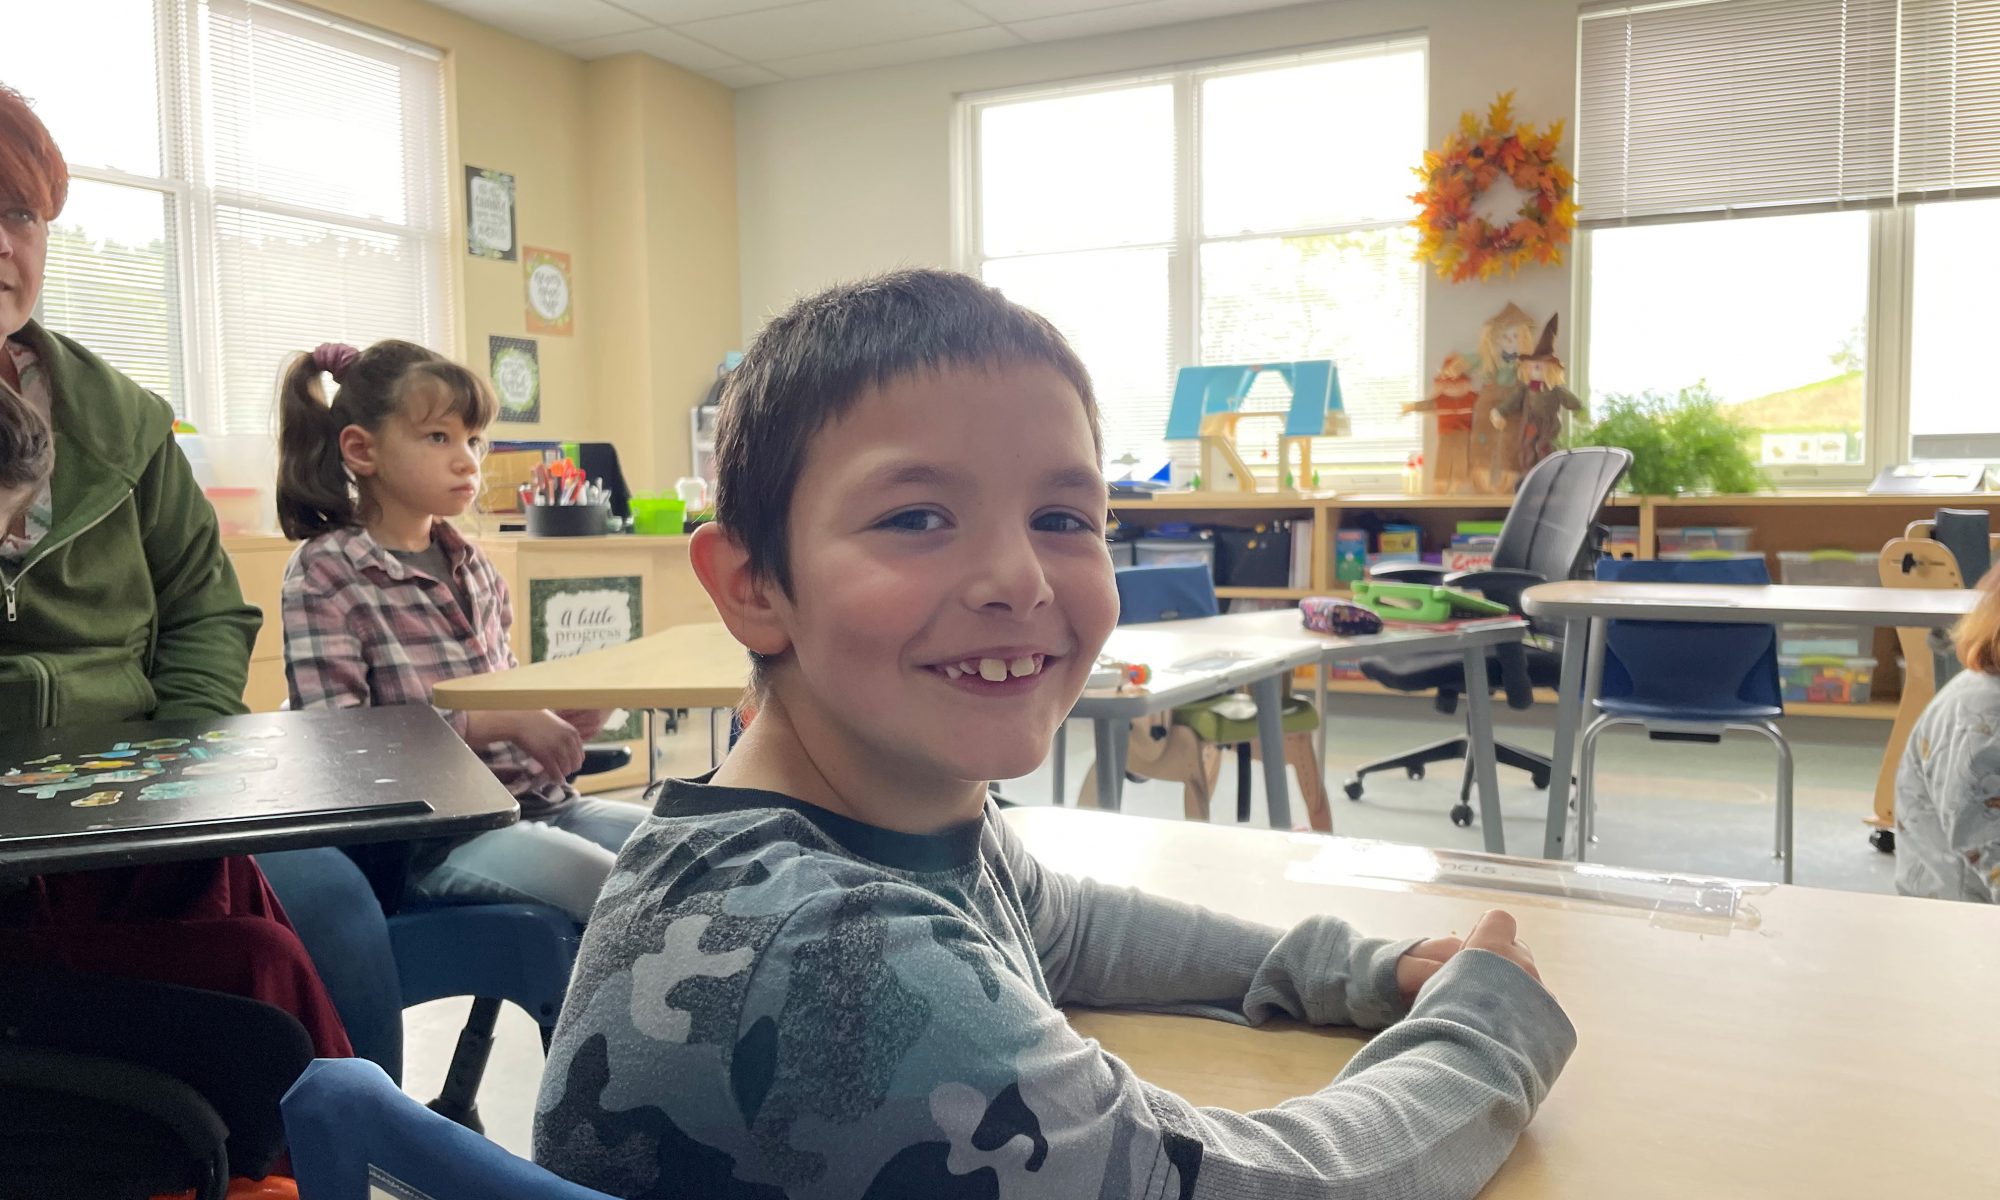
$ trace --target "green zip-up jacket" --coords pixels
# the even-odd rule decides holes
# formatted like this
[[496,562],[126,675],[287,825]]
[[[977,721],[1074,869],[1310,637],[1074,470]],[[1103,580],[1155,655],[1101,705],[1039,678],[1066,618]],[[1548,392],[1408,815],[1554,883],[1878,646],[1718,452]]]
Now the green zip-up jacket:
[[172,437],[171,408],[81,346],[30,322],[14,336],[37,353],[49,376],[54,431],[53,526],[22,562],[0,566],[0,730],[242,713],[249,653],[262,619],[258,609],[245,603],[219,536],[216,519]]

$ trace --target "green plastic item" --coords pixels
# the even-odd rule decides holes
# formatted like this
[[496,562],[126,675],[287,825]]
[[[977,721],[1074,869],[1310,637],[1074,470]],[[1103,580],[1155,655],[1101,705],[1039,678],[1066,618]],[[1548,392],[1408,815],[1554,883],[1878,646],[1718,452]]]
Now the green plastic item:
[[631,497],[628,503],[632,519],[632,529],[635,534],[650,536],[674,536],[684,532],[685,502],[678,497],[655,496],[651,497]]
[[1507,615],[1509,611],[1505,605],[1444,586],[1371,580],[1361,580],[1353,585],[1353,600],[1387,620],[1421,623],[1438,623],[1457,618]]

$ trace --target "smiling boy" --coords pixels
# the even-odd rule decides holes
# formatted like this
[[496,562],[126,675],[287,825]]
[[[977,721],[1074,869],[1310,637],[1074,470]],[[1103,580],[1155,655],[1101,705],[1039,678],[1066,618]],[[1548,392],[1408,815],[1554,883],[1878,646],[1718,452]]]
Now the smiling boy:
[[[592,919],[543,1079],[535,1157],[564,1176],[615,1196],[796,1198],[1451,1197],[1474,1195],[1506,1155],[1573,1048],[1574,1034],[1503,913],[1488,914],[1467,938],[1387,943],[1323,915],[1286,932],[1041,869],[997,816],[985,781],[1023,775],[1042,761],[1116,619],[1096,410],[1087,372],[1049,323],[966,276],[913,270],[825,291],[771,322],[731,378],[719,425],[717,521],[696,533],[693,564],[726,624],[752,654],[757,719],[708,780],[663,784],[655,811],[624,847]],[[1200,1108],[1146,1083],[1063,1021],[1062,1004],[1144,1007],[1254,1024],[1274,1015],[1386,1030],[1322,1091],[1254,1116]]]

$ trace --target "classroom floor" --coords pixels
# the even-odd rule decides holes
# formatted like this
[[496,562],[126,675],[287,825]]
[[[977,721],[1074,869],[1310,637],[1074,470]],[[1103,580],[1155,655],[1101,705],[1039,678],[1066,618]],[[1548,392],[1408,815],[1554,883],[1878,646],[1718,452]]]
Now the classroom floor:
[[[1753,735],[1737,735],[1719,746],[1654,743],[1631,731],[1608,734],[1600,748],[1598,840],[1591,861],[1776,882],[1779,866],[1771,857],[1775,766],[1769,744]],[[1348,802],[1338,789],[1353,767],[1365,759],[1448,735],[1452,719],[1438,715],[1421,699],[1335,697],[1330,705],[1329,775],[1335,831],[1342,835],[1473,850],[1483,847],[1479,828],[1459,829],[1445,817],[1456,795],[1457,770],[1441,763],[1420,783],[1387,773],[1370,777],[1362,802]],[[1869,847],[1860,819],[1868,810],[1889,722],[1795,718],[1782,722],[1797,757],[1795,883],[1878,893],[1893,893],[1894,859]],[[542,1058],[536,1027],[524,1012],[506,1005],[479,1101],[489,1136],[512,1151],[527,1155]],[[437,1001],[406,1011],[406,1090],[428,1100],[440,1085],[470,1000]],[[1540,847],[1545,798],[1522,773],[1500,770],[1504,829],[1510,853],[1534,854]],[[706,726],[695,720],[684,733],[663,739],[663,770],[684,776],[707,769]],[[1181,819],[1180,786],[1149,782],[1125,786],[1124,811],[1142,816]],[[1547,707],[1521,713],[1502,711],[1500,738],[1546,752],[1551,740]],[[1072,803],[1092,760],[1089,726],[1079,722],[1069,730],[1066,803]],[[1051,776],[1047,763],[1030,776],[1002,784],[1010,802],[1049,803]],[[1234,822],[1234,758],[1225,761],[1212,810],[1215,822]],[[1254,781],[1252,822],[1264,826],[1261,769]]]

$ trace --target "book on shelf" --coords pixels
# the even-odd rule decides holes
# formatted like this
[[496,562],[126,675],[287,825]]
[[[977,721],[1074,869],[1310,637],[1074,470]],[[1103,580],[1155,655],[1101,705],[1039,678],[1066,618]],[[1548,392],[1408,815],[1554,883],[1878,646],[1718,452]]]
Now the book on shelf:
[[1311,566],[1314,531],[1314,520],[1310,518],[1300,518],[1291,523],[1289,586],[1295,588],[1305,588],[1311,586]]

